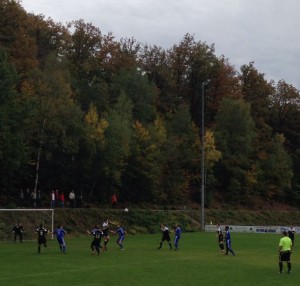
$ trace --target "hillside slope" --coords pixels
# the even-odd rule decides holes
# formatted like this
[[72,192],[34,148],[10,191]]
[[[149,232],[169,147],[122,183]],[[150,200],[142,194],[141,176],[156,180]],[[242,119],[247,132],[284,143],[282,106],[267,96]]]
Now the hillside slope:
[[[65,209],[59,209],[55,210],[54,223],[55,228],[59,224],[63,225],[69,233],[70,236],[78,236],[86,233],[86,230],[91,228],[96,224],[100,225],[107,217],[110,221],[112,230],[119,224],[123,225],[129,234],[142,233],[158,233],[160,230],[160,224],[165,223],[172,227],[177,223],[181,225],[184,231],[200,231],[201,210],[156,210],[132,209],[128,212],[119,209],[115,210],[95,208],[87,208],[69,209]],[[295,211],[291,212],[287,211],[260,211],[206,210],[205,215],[205,220],[207,224],[212,223],[212,224],[247,225],[298,225],[300,220],[300,211]],[[21,222],[26,229],[25,239],[34,239],[36,235],[35,231],[38,225],[42,223],[49,229],[51,229],[51,216],[50,212],[45,213],[39,212],[0,212],[0,240],[10,240],[12,236],[11,231],[15,223]]]

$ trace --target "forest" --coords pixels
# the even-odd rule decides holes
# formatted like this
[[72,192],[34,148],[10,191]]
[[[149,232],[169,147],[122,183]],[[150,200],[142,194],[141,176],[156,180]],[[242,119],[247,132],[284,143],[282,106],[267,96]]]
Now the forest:
[[[115,39],[113,33],[103,34],[99,28],[80,19],[64,25],[44,16],[26,12],[19,1],[0,0],[0,206],[5,207],[15,198],[21,189],[38,190],[46,196],[55,188],[68,194],[71,190],[83,195],[85,201],[97,203],[107,202],[112,193],[116,193],[121,201],[136,204],[147,203],[161,205],[201,203],[201,182],[205,181],[205,206],[209,207],[221,202],[228,205],[249,208],[263,208],[264,204],[283,203],[290,205],[300,205],[300,97],[299,90],[284,80],[266,80],[263,72],[257,70],[254,62],[246,63],[237,70],[225,56],[216,56],[214,46],[198,40],[190,33],[185,34],[180,42],[167,49],[154,45],[143,44],[132,38]],[[204,148],[205,172],[203,177],[201,170],[201,157]],[[206,124],[202,129],[202,114]]]

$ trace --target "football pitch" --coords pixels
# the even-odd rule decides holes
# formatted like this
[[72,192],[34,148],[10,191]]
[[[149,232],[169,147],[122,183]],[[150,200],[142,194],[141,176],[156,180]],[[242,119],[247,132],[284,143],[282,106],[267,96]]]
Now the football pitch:
[[219,251],[215,233],[183,233],[179,245],[180,251],[169,250],[168,246],[164,243],[162,249],[157,249],[161,238],[159,234],[137,235],[128,235],[124,242],[125,251],[121,251],[116,243],[116,236],[111,236],[107,251],[98,256],[91,256],[90,244],[92,237],[87,235],[79,238],[66,238],[67,254],[60,253],[57,242],[48,238],[48,249],[42,248],[41,253],[37,254],[37,241],[25,241],[24,243],[0,242],[0,285],[14,286],[55,285],[79,285],[83,286],[100,285],[152,286],[167,285],[177,286],[210,285],[251,285],[256,286],[261,285],[265,286],[272,285],[296,285],[300,282],[299,256],[297,242],[292,254],[292,274],[286,274],[286,264],[284,264],[284,274],[278,274],[278,243],[281,236],[274,234],[259,234],[231,233],[232,239],[232,248],[237,253],[235,257],[230,254],[226,256]]

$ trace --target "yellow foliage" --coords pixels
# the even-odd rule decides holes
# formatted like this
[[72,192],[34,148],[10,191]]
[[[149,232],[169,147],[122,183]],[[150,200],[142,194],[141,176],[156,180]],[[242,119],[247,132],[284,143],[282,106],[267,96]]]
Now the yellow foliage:
[[90,127],[90,137],[95,140],[101,143],[104,143],[105,139],[105,130],[108,128],[109,124],[107,120],[101,118],[99,119],[98,113],[96,107],[93,105],[91,105],[89,110],[87,114],[85,116],[85,121]]
[[24,80],[21,84],[21,91],[25,96],[29,97],[33,97],[35,95],[35,91],[33,86],[26,80]]
[[218,150],[216,148],[214,136],[213,132],[211,130],[207,130],[205,134],[205,147],[204,145],[205,152],[205,156],[206,166],[210,168],[213,167],[214,164],[222,158],[222,153]]
[[143,126],[139,121],[136,121],[134,125],[134,128],[136,132],[137,136],[139,140],[144,141],[148,140],[150,136],[149,131],[145,128]]

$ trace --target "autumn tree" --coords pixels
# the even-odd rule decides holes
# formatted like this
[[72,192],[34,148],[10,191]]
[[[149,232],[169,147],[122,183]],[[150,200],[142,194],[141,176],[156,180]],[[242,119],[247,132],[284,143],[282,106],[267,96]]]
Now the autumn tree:
[[126,171],[123,176],[123,187],[122,194],[126,200],[137,203],[140,202],[157,202],[163,199],[165,196],[161,186],[161,174],[163,163],[164,163],[163,158],[162,149],[166,141],[166,131],[161,119],[157,119],[146,127],[137,121],[133,125],[133,132],[130,155]]
[[34,90],[37,111],[35,117],[32,122],[32,127],[30,131],[33,156],[35,163],[41,167],[36,169],[36,176],[41,175],[41,179],[44,185],[51,187],[52,186],[73,184],[71,179],[74,175],[74,169],[76,165],[72,163],[79,149],[80,137],[82,133],[82,114],[80,110],[73,100],[69,74],[66,62],[60,59],[53,53],[48,59],[43,70],[36,70],[31,76],[30,80]]
[[113,192],[119,193],[121,185],[122,176],[127,166],[129,155],[130,157],[130,149],[132,134],[132,126],[133,122],[132,117],[132,110],[133,106],[131,100],[123,92],[119,97],[117,103],[113,106],[112,106],[107,115],[108,127],[105,132],[105,144],[101,159],[102,161],[102,189],[102,198],[109,198],[110,194]]
[[240,99],[236,99],[224,98],[221,103],[219,111],[216,117],[215,133],[217,146],[222,153],[222,160],[217,164],[216,175],[219,181],[221,191],[224,192],[231,203],[238,202],[246,202],[251,196],[251,190],[249,187],[249,173],[251,173],[252,168],[251,164],[252,150],[252,143],[256,135],[254,122],[250,113],[250,105]]

